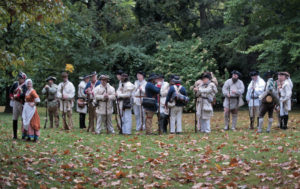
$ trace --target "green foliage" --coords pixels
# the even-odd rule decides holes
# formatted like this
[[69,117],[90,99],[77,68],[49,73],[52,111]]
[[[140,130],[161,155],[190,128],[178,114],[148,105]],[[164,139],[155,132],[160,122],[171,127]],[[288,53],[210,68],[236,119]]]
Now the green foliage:
[[200,75],[205,71],[212,71],[216,76],[220,76],[217,67],[216,59],[212,58],[211,54],[203,45],[201,38],[194,38],[180,42],[174,41],[170,38],[165,41],[161,42],[157,44],[157,53],[154,55],[157,63],[155,64],[160,66],[155,67],[154,71],[159,73],[160,72],[164,73],[167,76],[174,74],[181,76],[182,81],[182,85],[187,88],[189,97],[191,97],[191,103],[185,108],[189,111],[192,110],[193,104],[193,96],[192,86],[194,85],[195,81],[199,79]]

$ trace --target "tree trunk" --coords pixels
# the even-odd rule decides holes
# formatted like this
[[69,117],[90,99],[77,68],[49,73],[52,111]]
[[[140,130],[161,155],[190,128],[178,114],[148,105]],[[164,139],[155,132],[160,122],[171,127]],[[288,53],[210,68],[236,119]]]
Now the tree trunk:
[[6,94],[5,108],[4,112],[7,113],[12,113],[12,107],[10,107],[10,101],[9,94],[10,86],[6,86],[8,87],[5,87],[5,92],[6,90],[5,96]]

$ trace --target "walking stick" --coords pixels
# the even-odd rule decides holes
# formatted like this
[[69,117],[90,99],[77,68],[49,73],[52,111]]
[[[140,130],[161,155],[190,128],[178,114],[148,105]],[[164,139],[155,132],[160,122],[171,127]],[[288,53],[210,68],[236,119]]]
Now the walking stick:
[[120,123],[121,124],[120,126],[117,119],[117,125],[119,129],[119,134],[123,134],[122,129],[122,117],[120,109],[119,104],[118,98],[116,98],[117,113],[119,115]]
[[196,91],[195,94],[195,114],[194,112],[195,116],[194,114],[195,120],[195,127],[194,130],[195,128],[195,133],[197,133],[197,102]]
[[48,91],[47,89],[46,96],[46,116],[45,120],[44,129],[46,129],[46,127],[48,120]]
[[[106,125],[107,135],[109,131],[108,130],[108,112],[107,108],[108,102],[108,98],[106,101],[106,111],[105,109],[106,113]],[[107,91],[107,86],[105,87],[106,93],[107,94],[108,94]]]
[[160,94],[158,94],[157,97],[159,102],[158,107],[158,113],[157,117],[158,119],[158,123],[159,135],[161,135],[160,121]]

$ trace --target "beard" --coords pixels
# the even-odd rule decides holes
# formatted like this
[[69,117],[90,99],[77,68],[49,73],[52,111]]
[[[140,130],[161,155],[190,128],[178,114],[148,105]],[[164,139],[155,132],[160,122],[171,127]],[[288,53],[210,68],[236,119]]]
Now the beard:
[[237,78],[232,78],[233,83],[235,83],[239,80]]

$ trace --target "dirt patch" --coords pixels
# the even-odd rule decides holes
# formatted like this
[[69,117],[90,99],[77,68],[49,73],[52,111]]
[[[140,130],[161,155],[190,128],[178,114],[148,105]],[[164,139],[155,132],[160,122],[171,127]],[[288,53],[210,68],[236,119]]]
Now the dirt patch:
[[0,106],[0,113],[4,112],[5,106]]

